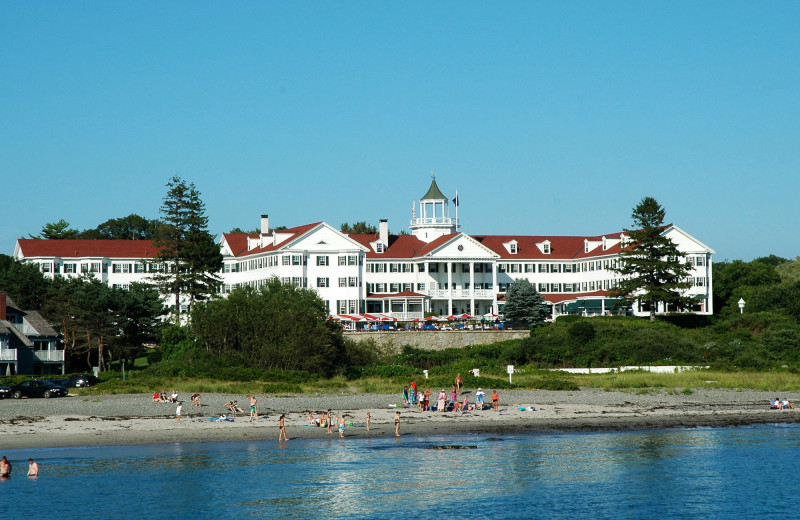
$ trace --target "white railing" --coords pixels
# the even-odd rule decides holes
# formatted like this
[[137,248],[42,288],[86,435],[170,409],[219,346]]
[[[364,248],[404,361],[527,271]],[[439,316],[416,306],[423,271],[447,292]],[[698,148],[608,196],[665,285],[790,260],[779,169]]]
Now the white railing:
[[17,361],[17,349],[0,349],[0,361]]
[[50,361],[59,362],[64,361],[64,350],[58,350],[56,351],[35,351],[34,354],[38,361]]
[[451,290],[441,289],[431,289],[426,292],[429,297],[442,298],[460,298],[464,299],[475,298],[486,298],[488,299],[493,298],[493,291],[486,289],[478,289],[474,290],[464,289],[455,289]]
[[399,321],[409,321],[415,319],[420,319],[424,318],[424,314],[421,312],[393,312],[388,314]]

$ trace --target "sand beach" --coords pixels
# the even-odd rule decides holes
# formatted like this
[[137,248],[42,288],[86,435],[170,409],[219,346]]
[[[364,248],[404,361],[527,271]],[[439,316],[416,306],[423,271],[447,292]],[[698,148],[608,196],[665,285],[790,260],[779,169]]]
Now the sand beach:
[[[800,401],[800,395],[747,390],[697,389],[685,394],[666,389],[644,393],[582,389],[578,391],[500,391],[500,413],[489,410],[461,413],[419,412],[416,407],[404,408],[398,395],[370,394],[288,395],[258,395],[260,418],[252,423],[247,414],[239,414],[231,421],[218,420],[227,401],[237,399],[243,406],[247,401],[244,395],[204,394],[201,407],[192,406],[187,394],[183,397],[183,419],[179,422],[175,419],[175,404],[153,402],[150,394],[75,396],[53,399],[7,399],[0,402],[0,444],[5,450],[54,447],[260,440],[278,440],[278,416],[285,414],[289,439],[326,439],[339,433],[308,425],[307,414],[331,409],[334,415],[346,415],[345,437],[369,437],[394,436],[393,418],[396,411],[401,411],[400,435],[441,435],[471,433],[492,435],[559,430],[622,430],[673,427],[708,427],[764,423],[800,423],[799,410],[769,410],[769,400],[778,397]],[[366,412],[371,413],[371,432],[364,427]],[[467,390],[473,404],[475,389]]]

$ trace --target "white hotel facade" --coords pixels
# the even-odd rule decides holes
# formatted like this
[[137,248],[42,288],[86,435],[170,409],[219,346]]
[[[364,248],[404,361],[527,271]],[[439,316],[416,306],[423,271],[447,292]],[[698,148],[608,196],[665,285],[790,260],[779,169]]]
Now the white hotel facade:
[[[630,312],[641,316],[650,311],[636,302],[631,309],[621,309],[608,294],[620,277],[612,270],[627,239],[623,232],[592,236],[470,235],[460,232],[457,218],[450,217],[451,201],[443,195],[434,179],[426,193],[414,207],[409,234],[390,235],[387,220],[380,220],[378,234],[346,234],[323,221],[283,230],[270,229],[268,216],[261,217],[259,234],[223,234],[219,242],[224,261],[220,292],[225,295],[238,286],[260,287],[272,277],[316,291],[327,304],[329,314],[384,313],[403,321],[422,317],[429,312],[441,315],[467,313],[474,316],[502,312],[507,286],[521,277],[532,282],[550,305],[554,316],[565,313],[590,315]],[[16,259],[37,263],[45,276],[76,276],[86,272],[113,286],[125,288],[134,281],[147,282],[151,276],[145,261],[155,258],[157,250],[150,241],[18,239],[14,253]],[[690,295],[697,295],[698,303],[692,311],[701,314],[712,314],[712,249],[673,224],[663,230],[683,254],[682,260],[692,266]],[[678,311],[661,305],[657,312]]]

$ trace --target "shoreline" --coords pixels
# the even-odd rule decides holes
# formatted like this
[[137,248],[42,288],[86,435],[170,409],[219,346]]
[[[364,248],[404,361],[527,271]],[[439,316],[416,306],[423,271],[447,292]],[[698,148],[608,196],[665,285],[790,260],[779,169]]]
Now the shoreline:
[[[501,394],[501,412],[475,411],[465,414],[449,412],[421,412],[396,405],[397,396],[374,394],[328,395],[258,396],[260,418],[252,423],[246,414],[239,414],[232,422],[217,420],[231,396],[220,394],[203,395],[203,406],[198,408],[185,401],[183,418],[179,423],[174,416],[175,404],[153,403],[151,395],[137,394],[0,401],[0,432],[5,450],[18,450],[86,446],[137,445],[179,443],[278,440],[278,416],[285,414],[289,439],[340,439],[335,425],[329,434],[326,429],[308,425],[307,413],[330,409],[346,416],[345,438],[394,437],[393,413],[401,411],[400,436],[439,436],[469,434],[502,435],[572,431],[615,431],[672,428],[717,427],[800,422],[800,410],[770,410],[767,403],[775,394],[771,392],[697,389],[690,394],[607,392],[596,389],[584,389],[574,392],[534,391],[508,391]],[[366,411],[372,415],[372,430],[368,432],[364,426]],[[787,394],[790,400],[798,399],[797,395]]]

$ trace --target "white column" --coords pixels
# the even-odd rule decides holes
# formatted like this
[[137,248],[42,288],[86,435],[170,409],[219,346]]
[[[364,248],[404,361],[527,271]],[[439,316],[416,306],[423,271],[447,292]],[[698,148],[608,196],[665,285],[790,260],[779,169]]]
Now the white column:
[[448,284],[447,282],[448,290],[447,296],[448,298],[448,315],[452,314],[454,313],[453,309],[452,296],[453,285],[452,280],[452,272],[454,264],[451,262],[447,262],[447,274]]
[[493,287],[492,291],[493,307],[492,312],[498,315],[498,308],[497,295],[498,291],[497,280],[497,269],[498,265],[495,261],[492,265],[492,287]]
[[475,293],[474,270],[474,262],[469,262],[469,272],[470,294],[470,313],[474,316],[476,312],[475,309]]

